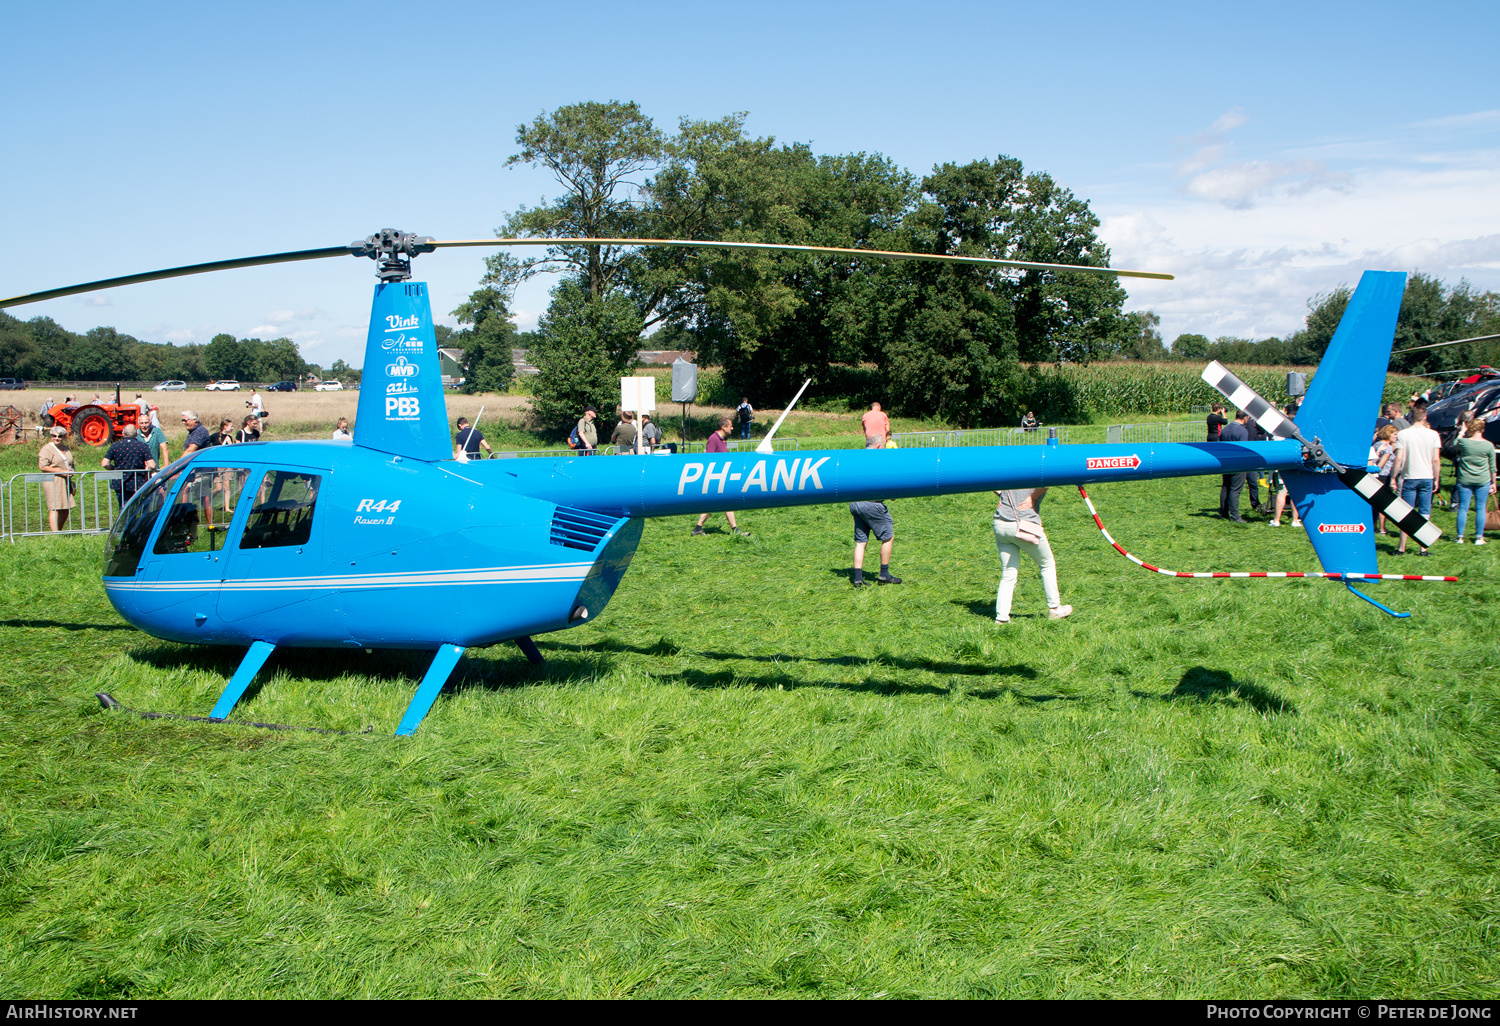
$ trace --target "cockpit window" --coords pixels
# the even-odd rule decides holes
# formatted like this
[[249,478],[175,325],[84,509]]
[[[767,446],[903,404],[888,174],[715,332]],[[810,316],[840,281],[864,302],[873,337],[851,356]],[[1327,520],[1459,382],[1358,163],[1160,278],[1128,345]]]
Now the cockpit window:
[[303,472],[273,471],[265,475],[257,492],[239,546],[243,549],[304,545],[310,540],[312,521],[322,476]]
[[181,469],[175,472],[157,474],[138,490],[123,511],[110,533],[106,543],[104,577],[131,577],[135,574],[148,539],[159,513]]
[[191,471],[174,498],[152,552],[159,555],[210,552],[221,548],[232,518],[234,507],[249,474],[246,468],[196,467]]

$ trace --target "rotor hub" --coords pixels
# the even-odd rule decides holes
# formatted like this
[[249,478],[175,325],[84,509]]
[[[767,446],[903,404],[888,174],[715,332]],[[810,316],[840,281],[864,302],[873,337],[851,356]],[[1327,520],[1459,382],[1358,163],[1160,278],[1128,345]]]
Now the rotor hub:
[[405,281],[411,278],[411,258],[419,254],[432,252],[437,248],[433,238],[386,228],[360,241],[350,243],[348,248],[352,255],[369,257],[377,262],[377,276],[382,283]]

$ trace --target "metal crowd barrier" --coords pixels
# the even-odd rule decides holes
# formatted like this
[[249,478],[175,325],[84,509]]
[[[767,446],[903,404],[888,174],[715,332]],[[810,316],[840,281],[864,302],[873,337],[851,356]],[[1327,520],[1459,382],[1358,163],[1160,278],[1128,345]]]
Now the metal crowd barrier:
[[[756,439],[728,439],[725,444],[728,452],[754,452],[761,441]],[[774,452],[800,451],[800,440],[796,438],[774,438],[771,447]],[[683,454],[701,454],[705,452],[706,442],[689,442],[687,443],[678,443],[678,453]]]
[[892,437],[900,448],[996,446],[1046,444],[1050,434],[1055,433],[1059,444],[1068,444],[1068,426],[1054,427],[1040,427],[1030,432],[1018,427],[964,430],[907,432],[893,433]]
[[[120,500],[111,483],[121,481],[126,471],[82,471],[67,475],[36,472],[15,475],[0,486],[0,537],[13,542],[20,538],[59,535],[87,535],[107,533],[112,528],[121,508]],[[55,533],[49,529],[49,491],[55,478],[65,476],[72,479],[74,507],[69,511],[67,527]],[[142,482],[148,474],[142,470]]]
[[1191,442],[1204,442],[1207,436],[1205,423],[1199,421],[1137,425],[1111,425],[1106,428],[1106,444],[1137,444]]
[[[588,455],[585,451],[568,448],[508,451],[496,451],[488,458],[567,458]],[[663,442],[649,455],[657,455],[673,452],[673,446],[676,454],[702,454],[705,450],[705,442],[675,443]],[[731,440],[726,441],[728,452],[753,451],[759,442],[755,440]],[[772,448],[776,452],[800,450],[800,441],[794,438],[785,439],[773,439]],[[617,447],[610,445],[596,447],[594,455],[620,455]]]

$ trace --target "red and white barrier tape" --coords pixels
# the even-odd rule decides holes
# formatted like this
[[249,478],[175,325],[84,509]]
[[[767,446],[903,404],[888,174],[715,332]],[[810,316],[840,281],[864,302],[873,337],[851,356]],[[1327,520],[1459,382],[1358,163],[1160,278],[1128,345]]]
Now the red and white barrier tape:
[[1337,580],[1391,580],[1441,582],[1457,582],[1459,578],[1452,576],[1340,573],[1324,572],[1186,572],[1167,570],[1143,561],[1123,548],[1108,532],[1083,486],[1079,485],[1078,490],[1102,535],[1116,551],[1138,565],[1151,572],[1181,578],[1317,578]]

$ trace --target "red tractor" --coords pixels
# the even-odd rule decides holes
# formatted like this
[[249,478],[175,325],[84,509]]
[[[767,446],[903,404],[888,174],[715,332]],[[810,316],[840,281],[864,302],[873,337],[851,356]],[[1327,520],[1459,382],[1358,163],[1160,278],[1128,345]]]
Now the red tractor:
[[97,447],[107,445],[121,437],[125,425],[139,425],[141,411],[136,405],[120,403],[120,389],[116,387],[115,403],[100,402],[78,403],[59,403],[44,412],[41,419],[45,427],[59,426],[68,429],[77,442]]

